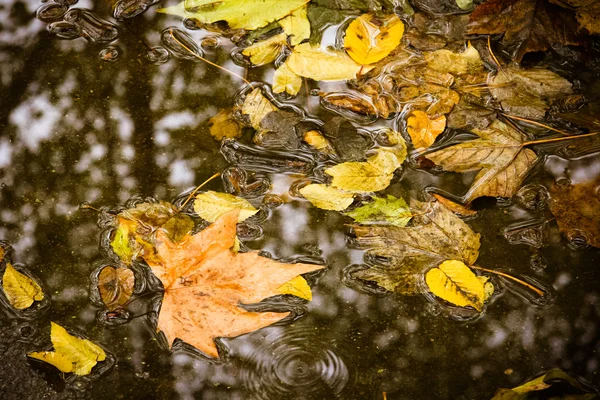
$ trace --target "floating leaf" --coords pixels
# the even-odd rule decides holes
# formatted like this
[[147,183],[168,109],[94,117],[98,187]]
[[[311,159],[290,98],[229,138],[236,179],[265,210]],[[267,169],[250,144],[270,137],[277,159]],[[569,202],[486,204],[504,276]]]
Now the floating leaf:
[[290,294],[309,301],[312,301],[312,292],[310,287],[305,279],[301,276],[297,276],[278,288],[277,291],[281,294]]
[[478,311],[481,311],[485,300],[485,290],[484,286],[486,282],[482,280],[471,271],[463,262],[455,260],[446,260],[437,267],[431,269],[426,273],[425,278],[426,283],[430,291],[435,295],[455,305],[462,307],[466,307],[470,306],[474,308]]
[[450,200],[438,194],[432,193],[433,197],[442,204],[448,209],[457,214],[465,216],[471,216],[477,214],[477,211],[470,209],[463,205]]
[[407,130],[411,138],[413,144],[416,149],[425,149],[431,146],[435,141],[438,135],[439,135],[445,130],[446,122],[446,117],[442,115],[438,118],[432,119],[423,111],[415,110],[410,115],[407,120]]
[[217,114],[210,118],[208,122],[210,134],[217,140],[220,140],[224,138],[237,138],[241,136],[242,132],[240,124],[232,117],[232,109],[222,109]]
[[[286,63],[292,72],[297,75],[319,81],[331,81],[355,79],[358,73],[361,69],[361,65],[354,62],[345,52],[339,51],[326,51],[317,46],[313,47],[308,43],[302,43],[295,47]],[[369,68],[364,68],[362,72],[367,72]]]
[[242,106],[242,113],[249,115],[251,126],[258,131],[261,131],[260,123],[267,114],[278,109],[264,96],[259,88],[256,88],[247,95]]
[[212,191],[207,191],[196,195],[194,203],[194,210],[200,217],[209,222],[214,222],[219,218],[231,211],[236,209],[239,210],[239,223],[256,214],[259,211],[250,203],[244,199],[227,193],[223,193]]
[[529,172],[538,159],[536,154],[531,150],[523,147],[523,135],[508,125],[496,120],[488,128],[472,130],[480,137],[478,139],[462,143],[429,153],[425,156],[446,170],[458,172],[479,171],[471,187],[464,197],[467,203],[481,196],[504,197],[510,197],[514,195]]
[[473,6],[473,0],[456,0],[456,3],[459,8],[463,10],[470,10]]
[[239,210],[235,209],[222,216],[206,229],[195,235],[189,235],[179,243],[172,243],[161,230],[157,232],[156,243],[157,257],[147,261],[155,276],[162,282],[164,293],[158,320],[158,329],[164,333],[169,344],[178,338],[197,348],[209,356],[218,357],[218,351],[213,339],[219,337],[235,337],[272,324],[288,316],[289,312],[252,312],[241,308],[239,304],[252,304],[279,293],[277,289],[297,276],[323,268],[318,265],[280,263],[271,259],[259,256],[258,252],[236,253],[230,250],[234,245],[236,234],[236,224],[239,219]]
[[345,213],[356,221],[362,224],[385,223],[392,225],[404,227],[410,220],[412,215],[408,206],[403,198],[396,198],[388,194],[386,198],[376,197],[374,201],[352,210]]
[[[103,361],[107,358],[104,350],[95,344],[88,340],[71,335],[61,326],[51,321],[51,339],[55,352],[36,352],[28,353],[29,357],[43,361],[53,365],[63,372],[73,372],[77,375],[85,375],[89,374],[98,361]],[[71,364],[69,369],[68,363]]]
[[115,254],[127,265],[129,265],[134,255],[133,249],[131,248],[130,241],[130,231],[131,225],[129,224],[121,223],[114,232],[114,237],[111,242],[111,247]]
[[351,58],[360,64],[372,64],[383,59],[393,50],[398,46],[404,32],[404,26],[402,21],[395,15],[383,20],[376,17],[372,14],[366,14],[357,18],[351,22],[346,31],[345,36],[344,46]]
[[276,70],[273,75],[273,93],[282,93],[284,92],[294,97],[300,90],[302,85],[302,78],[290,70],[287,64],[284,64]]
[[499,389],[491,400],[524,400],[545,399],[568,400],[596,400],[599,398],[598,394],[587,389],[577,380],[558,368],[554,368],[544,373],[540,376],[512,389]]
[[343,211],[352,204],[354,195],[351,193],[340,190],[324,184],[309,184],[299,190],[303,197],[304,197],[308,200],[316,207],[327,210]]
[[34,301],[41,301],[45,297],[41,287],[32,279],[26,275],[18,271],[12,266],[10,262],[6,262],[6,266],[2,280],[2,287],[8,301],[14,309],[22,310],[31,306]]
[[484,66],[479,53],[473,46],[468,45],[466,50],[461,53],[455,53],[449,50],[443,49],[432,52],[425,55],[428,67],[435,71],[454,74],[454,75],[469,74],[473,75],[484,71]]
[[180,16],[184,18],[191,18],[196,19],[203,23],[213,23],[219,21],[226,21],[230,28],[252,30],[265,26],[270,22],[278,20],[303,7],[310,0],[288,0],[284,1],[276,0],[225,0],[221,1],[209,0],[185,0],[177,5],[170,7],[158,9],[157,12],[170,14]]
[[280,20],[279,23],[287,35],[291,36],[290,43],[293,47],[305,40],[309,38],[311,34],[311,27],[307,15],[307,7],[302,7],[286,17]]
[[135,277],[133,271],[127,268],[115,268],[110,266],[106,266],[101,271],[98,277],[98,289],[102,300],[109,310],[113,310],[127,303],[133,293],[135,282]]
[[259,66],[271,63],[276,60],[287,43],[287,37],[285,33],[280,33],[282,34],[275,35],[265,40],[257,42],[242,50],[242,54],[249,57],[251,63],[255,66]]
[[321,152],[327,154],[335,154],[335,151],[328,140],[319,132],[315,130],[308,130],[304,135],[303,139],[307,144]]

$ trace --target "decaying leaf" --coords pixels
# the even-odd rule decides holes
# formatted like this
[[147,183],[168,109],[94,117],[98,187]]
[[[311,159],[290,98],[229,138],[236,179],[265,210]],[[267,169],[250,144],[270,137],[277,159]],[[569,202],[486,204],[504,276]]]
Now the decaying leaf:
[[[341,80],[356,79],[357,75],[361,69],[361,66],[352,60],[345,52],[339,51],[329,51],[323,50],[318,46],[312,46],[308,43],[302,43],[295,47],[286,63],[292,72],[297,75],[319,81],[334,81]],[[367,72],[369,68],[364,68],[363,72]]]
[[260,88],[255,88],[247,95],[242,106],[242,113],[248,115],[249,115],[251,125],[255,130],[259,131],[261,130],[260,123],[268,113],[278,110],[262,93]]
[[292,13],[279,21],[280,26],[281,26],[286,34],[291,37],[290,42],[291,46],[295,46],[304,40],[309,38],[311,34],[311,27],[307,15],[307,7],[302,7]]
[[550,187],[550,210],[556,218],[557,223],[561,232],[570,239],[582,239],[589,244],[595,247],[600,247],[600,199],[598,195],[598,191],[600,186],[600,179],[597,179],[588,181],[564,186],[554,185]]
[[320,92],[321,99],[321,103],[326,109],[330,109],[334,111],[341,109],[350,111],[359,114],[377,117],[378,115],[378,111],[372,103],[370,99],[353,93],[341,92],[343,93],[326,93]]
[[36,301],[41,301],[45,297],[41,287],[32,279],[28,276],[16,270],[9,261],[7,263],[2,279],[2,287],[5,295],[10,305],[16,309],[21,310],[28,308]]
[[403,294],[415,294],[418,290],[418,282],[427,269],[437,266],[447,259],[461,261],[467,265],[473,265],[477,258],[480,244],[480,235],[473,232],[468,225],[438,202],[424,203],[413,200],[411,204],[412,219],[410,227],[386,226],[353,226],[358,246],[367,249],[368,253],[384,260],[377,264],[354,274],[356,278],[375,282],[387,290]]
[[442,115],[438,118],[432,119],[424,111],[414,110],[409,116],[407,120],[407,131],[411,138],[413,144],[416,149],[425,149],[429,147],[434,143],[436,138],[445,130],[446,124],[446,117]]
[[77,375],[85,375],[89,374],[94,366],[100,361],[104,361],[106,357],[104,350],[95,344],[88,340],[71,335],[61,326],[51,321],[51,340],[54,348],[54,352],[35,352],[27,353],[28,357],[40,360],[49,363],[65,373],[73,372]]
[[268,113],[260,122],[260,129],[255,135],[253,139],[255,143],[267,148],[277,149],[292,150],[297,149],[300,145],[302,135],[301,131],[302,127],[298,125],[302,121],[302,117],[294,112],[280,110]]
[[274,72],[272,85],[274,93],[282,93],[284,92],[294,97],[300,90],[302,85],[302,78],[290,70],[287,64],[284,64]]
[[534,400],[538,399],[575,400],[597,400],[599,397],[597,393],[592,392],[586,388],[577,380],[558,368],[554,368],[544,373],[540,376],[512,389],[499,389],[491,400]]
[[271,63],[276,60],[287,43],[287,37],[285,33],[280,33],[282,34],[275,35],[265,40],[253,44],[242,50],[242,54],[249,57],[251,63],[255,66],[259,66]]
[[372,14],[365,14],[355,19],[348,27],[345,33],[344,47],[352,59],[360,64],[372,64],[384,58],[399,45],[401,39],[404,32],[404,27],[403,23],[398,16],[394,15],[385,19],[381,19]]
[[510,197],[514,195],[527,175],[538,159],[536,153],[529,149],[523,147],[523,135],[511,127],[496,119],[488,128],[472,130],[480,138],[462,143],[426,154],[426,157],[446,170],[458,172],[479,171],[470,189],[463,197],[466,203],[476,198],[484,196],[499,197]]
[[450,200],[438,194],[432,193],[433,197],[442,204],[448,209],[457,214],[464,216],[469,216],[477,214],[477,211],[471,209],[463,205]]
[[478,311],[482,310],[484,302],[486,298],[486,291],[484,286],[490,284],[487,277],[479,277],[472,272],[463,262],[455,260],[446,260],[436,267],[429,270],[425,276],[425,281],[430,291],[435,295],[447,301],[452,304],[462,307],[466,307],[470,306],[474,308]]
[[169,344],[178,338],[197,348],[209,356],[218,357],[218,351],[213,339],[222,336],[233,337],[253,331],[272,324],[288,316],[289,312],[249,312],[239,305],[255,303],[279,293],[278,288],[299,275],[324,268],[318,265],[300,264],[285,264],[259,256],[258,252],[237,253],[231,252],[236,236],[236,224],[239,218],[239,209],[225,214],[206,229],[195,235],[189,235],[178,243],[172,242],[162,231],[158,231],[156,237],[157,257],[147,261],[155,276],[162,281],[164,292],[158,320],[158,329],[164,333]]
[[344,161],[351,160],[358,160],[364,158],[365,153],[372,144],[370,138],[360,134],[352,123],[343,117],[335,117],[328,121],[321,127],[321,131],[331,144],[339,158]]
[[303,140],[309,145],[319,151],[325,154],[335,154],[335,151],[327,139],[319,132],[315,130],[308,130],[304,135]]
[[221,1],[209,0],[185,0],[177,5],[170,7],[158,9],[157,12],[165,13],[198,20],[203,23],[213,23],[219,21],[226,21],[230,28],[252,30],[265,26],[270,22],[278,20],[303,7],[310,0],[288,0],[284,1],[276,0],[225,0]]
[[103,302],[107,307],[111,311],[126,304],[134,292],[135,278],[133,271],[127,268],[115,268],[110,266],[106,266],[101,271],[98,277],[98,289]]
[[233,210],[240,210],[238,215],[239,219],[238,222],[241,222],[254,215],[259,211],[246,200],[242,198],[226,193],[211,191],[207,191],[196,195],[194,202],[194,210],[200,217],[209,222],[214,222],[219,218]]
[[408,206],[403,198],[396,198],[388,194],[386,197],[376,197],[373,202],[361,206],[351,211],[344,213],[359,223],[366,224],[383,223],[403,227],[410,221],[412,215]]
[[315,207],[327,210],[342,211],[349,207],[352,203],[354,197],[353,193],[348,192],[323,184],[309,184],[299,190],[303,197],[310,201]]
[[240,124],[232,117],[232,109],[222,109],[208,121],[210,133],[216,140],[220,140],[224,138],[237,138],[241,136],[242,132]]
[[476,74],[481,72],[484,70],[484,66],[478,51],[473,46],[468,45],[466,50],[461,53],[455,53],[449,50],[443,49],[432,52],[425,55],[425,59],[429,68],[436,71],[450,73],[455,75],[468,74]]

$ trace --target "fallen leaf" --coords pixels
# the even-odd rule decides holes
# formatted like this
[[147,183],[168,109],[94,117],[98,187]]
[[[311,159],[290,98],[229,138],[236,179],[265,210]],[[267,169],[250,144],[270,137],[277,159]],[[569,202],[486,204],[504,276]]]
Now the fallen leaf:
[[523,134],[496,119],[487,129],[475,129],[471,131],[480,137],[478,139],[458,144],[426,154],[427,158],[448,171],[460,172],[479,171],[470,189],[463,197],[465,202],[470,202],[474,199],[482,196],[501,197],[510,197],[514,195],[527,175],[538,159],[536,152],[523,147]]
[[328,140],[319,132],[315,130],[308,130],[304,135],[303,139],[308,145],[325,154],[331,155],[336,153]]
[[261,130],[260,123],[268,113],[278,110],[262,93],[261,88],[254,88],[245,98],[242,107],[242,113],[248,115],[249,115],[251,126],[257,131]]
[[577,20],[581,27],[585,28],[590,34],[596,35],[600,34],[600,3],[596,0],[574,0],[580,4],[576,9],[576,14]]
[[312,302],[312,291],[306,280],[302,276],[298,276],[285,283],[277,289],[278,293],[283,294],[289,294]]
[[473,0],[455,0],[458,7],[462,9],[463,10],[470,10],[473,6]]
[[9,261],[7,263],[2,279],[2,287],[5,295],[10,305],[16,309],[21,310],[28,308],[36,301],[41,301],[45,297],[41,287],[32,279],[28,276],[16,270]]
[[195,19],[203,23],[213,23],[219,21],[226,21],[231,29],[236,29],[254,30],[265,26],[271,22],[285,17],[296,10],[301,8],[310,0],[288,0],[284,1],[276,0],[224,0],[220,1],[210,0],[185,0],[177,5],[170,7],[157,9],[157,12],[175,15],[185,18],[190,18]]
[[548,3],[547,0],[489,0],[477,6],[470,16],[470,21],[467,27],[467,33],[471,35],[480,34],[488,35],[503,34],[501,42],[506,50],[519,63],[527,52],[545,51],[555,43],[566,45],[579,45],[580,41],[576,35],[577,25],[574,14],[565,11],[559,7]]
[[133,271],[127,268],[115,268],[110,266],[106,266],[101,271],[98,277],[98,289],[103,302],[107,307],[111,311],[126,304],[134,292],[135,278]]
[[342,117],[335,117],[325,123],[321,128],[324,136],[329,140],[340,159],[344,161],[349,160],[355,160],[362,159],[365,153],[372,144],[368,137],[359,134],[355,126],[349,121]]
[[302,120],[301,116],[293,112],[278,110],[269,113],[260,121],[260,128],[253,138],[255,143],[263,147],[272,149],[293,150],[297,149],[300,145],[302,135],[296,128]]
[[224,138],[237,138],[241,136],[242,132],[240,124],[232,117],[232,109],[222,109],[217,114],[210,118],[208,122],[210,134],[217,140],[220,140]]
[[265,40],[257,42],[243,49],[241,53],[249,58],[251,63],[255,66],[262,66],[271,63],[276,60],[279,55],[281,55],[283,49],[287,44],[287,37],[285,33],[280,33],[282,34],[275,35]]
[[464,52],[460,53],[456,53],[446,49],[439,50],[425,54],[425,59],[429,68],[439,72],[447,72],[455,75],[468,74],[475,74],[484,71],[484,66],[479,53],[474,47],[469,44]]
[[415,110],[409,116],[407,120],[407,131],[411,138],[413,144],[416,149],[425,149],[431,146],[435,141],[438,135],[439,135],[445,130],[446,124],[446,117],[442,115],[438,118],[432,119],[423,111]]
[[387,172],[375,167],[367,162],[345,162],[329,168],[325,169],[325,173],[329,175],[333,178],[331,184],[334,187],[342,190],[354,192],[375,192],[385,189],[390,183],[393,176],[393,172]]
[[326,210],[342,211],[349,207],[352,203],[354,197],[353,193],[348,192],[323,184],[309,184],[299,190],[303,197],[313,204],[315,207]]
[[408,206],[403,198],[396,198],[388,194],[386,197],[376,197],[373,202],[361,206],[351,211],[344,213],[359,223],[364,224],[384,223],[396,226],[405,226],[410,220],[412,215]]
[[[292,72],[300,76],[312,79],[316,81],[331,81],[355,79],[362,67],[351,59],[345,52],[339,51],[329,51],[323,50],[318,46],[312,46],[308,43],[302,43],[295,47],[286,63]],[[367,72],[369,68],[364,68],[363,72]]]
[[540,376],[512,389],[499,389],[491,400],[522,400],[547,399],[591,400],[598,399],[598,395],[594,392],[590,391],[583,387],[579,381],[558,368],[554,368],[544,373]]
[[291,46],[296,46],[304,40],[309,38],[311,34],[311,26],[307,16],[307,7],[302,7],[279,21],[279,23],[287,35],[291,37],[290,42]]
[[259,211],[250,203],[244,199],[227,193],[223,193],[212,191],[207,191],[196,195],[194,202],[194,210],[200,217],[209,222],[215,222],[215,221],[233,210],[239,210],[238,219],[239,223],[256,214]]
[[411,204],[412,219],[410,227],[386,226],[353,226],[357,245],[378,258],[380,262],[354,274],[356,278],[375,282],[387,290],[403,294],[414,294],[418,292],[418,283],[425,270],[436,266],[448,259],[459,260],[471,266],[477,260],[480,244],[480,235],[473,232],[468,225],[438,202],[424,203],[413,200]]
[[455,129],[482,129],[488,126],[496,119],[497,115],[495,110],[484,107],[485,102],[478,97],[470,94],[463,94],[460,99],[459,103],[457,103],[447,117],[447,127]]
[[332,9],[318,5],[313,0],[308,4],[307,11],[307,16],[311,26],[311,34],[309,42],[312,45],[316,45],[320,44],[324,30],[330,26],[336,25],[341,23],[348,17],[348,13],[341,11],[338,9]]
[[347,110],[354,113],[376,117],[378,116],[378,111],[372,103],[370,99],[364,96],[346,92],[338,93],[326,93],[320,92],[321,102],[324,108],[340,113],[338,109]]
[[158,329],[164,333],[169,344],[178,338],[212,357],[218,357],[218,351],[213,339],[219,337],[235,337],[272,324],[288,316],[289,312],[249,312],[239,305],[256,303],[268,297],[278,294],[278,288],[296,276],[323,268],[318,265],[300,264],[285,264],[260,256],[257,252],[237,253],[231,252],[236,236],[236,223],[239,218],[239,210],[235,209],[225,214],[206,229],[195,235],[189,235],[179,243],[173,243],[162,231],[158,231],[156,237],[157,258],[146,260],[154,275],[163,283],[164,293],[158,320]]
[[550,195],[551,199],[549,203],[550,209],[552,213],[556,218],[557,223],[560,230],[568,238],[573,239],[578,238],[583,239],[592,246],[600,248],[600,200],[598,196],[598,192],[600,185],[600,179],[595,179],[575,184],[560,186],[555,184],[550,187]]
[[273,83],[272,85],[274,93],[282,93],[284,92],[294,97],[300,90],[302,85],[302,78],[294,73],[287,65],[287,63],[285,63],[274,72],[273,77]]
[[425,276],[425,281],[430,291],[435,295],[447,301],[452,304],[462,307],[466,307],[470,306],[474,308],[478,311],[481,311],[485,300],[485,291],[484,286],[487,282],[487,277],[483,281],[469,269],[463,262],[455,260],[446,260],[436,267],[429,270]]
[[104,350],[95,344],[88,340],[71,335],[61,326],[51,321],[51,340],[54,348],[54,352],[35,352],[27,353],[28,357],[40,360],[53,365],[63,372],[73,372],[77,375],[85,375],[89,374],[98,361],[103,361],[107,358]]
[[373,14],[365,14],[353,20],[346,30],[345,34],[344,47],[352,59],[358,63],[363,65],[372,64],[383,59],[393,50],[398,46],[404,32],[404,23],[395,15],[382,20]]
[[448,209],[457,214],[464,216],[469,216],[476,215],[477,211],[470,209],[463,205],[450,200],[438,194],[432,193],[433,197],[442,204]]
[[373,154],[367,157],[367,163],[386,174],[392,173],[402,166],[402,164],[406,158],[407,154],[406,145],[403,139],[400,144],[394,147],[382,147],[375,150]]

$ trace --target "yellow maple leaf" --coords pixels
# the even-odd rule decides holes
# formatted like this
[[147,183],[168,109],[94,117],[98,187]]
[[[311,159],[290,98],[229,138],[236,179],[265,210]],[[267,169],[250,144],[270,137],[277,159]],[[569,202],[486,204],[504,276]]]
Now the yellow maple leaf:
[[364,65],[374,63],[384,58],[399,45],[401,39],[404,32],[404,26],[401,20],[395,15],[384,20],[380,20],[372,14],[365,14],[355,19],[347,28],[344,45],[350,57],[358,63]]
[[44,294],[40,286],[32,279],[26,275],[18,271],[8,262],[2,279],[2,284],[3,290],[10,304],[15,308],[21,310],[30,307],[34,301],[40,301],[44,299]]
[[279,21],[279,24],[287,35],[291,36],[290,42],[292,46],[295,46],[304,40],[310,37],[311,29],[310,23],[307,16],[307,7],[302,7]]

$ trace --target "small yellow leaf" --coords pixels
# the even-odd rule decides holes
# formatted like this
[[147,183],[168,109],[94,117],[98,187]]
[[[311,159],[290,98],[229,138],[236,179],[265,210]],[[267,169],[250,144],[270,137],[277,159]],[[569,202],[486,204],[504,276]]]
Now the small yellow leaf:
[[194,202],[194,209],[200,217],[209,222],[213,222],[228,212],[236,209],[240,209],[238,220],[238,222],[242,222],[251,216],[257,213],[259,211],[250,203],[244,199],[227,193],[223,193],[212,191],[206,191],[206,192],[198,194]]
[[114,231],[114,237],[110,244],[114,252],[126,265],[130,265],[133,255],[133,251],[130,245],[129,235],[130,231],[130,224],[126,223],[121,223],[121,219],[119,219],[119,224],[118,228]]
[[406,147],[397,146],[392,148],[379,148],[375,150],[375,153],[367,158],[367,163],[379,170],[383,175],[391,174],[402,165],[407,155]]
[[310,287],[305,279],[301,276],[296,276],[296,277],[287,282],[278,288],[277,291],[281,294],[289,294],[294,295],[303,299],[310,301],[312,300],[312,292]]
[[281,54],[282,50],[287,43],[287,37],[285,33],[282,33],[271,37],[263,41],[258,42],[246,48],[242,52],[242,54],[248,57],[254,66],[259,66],[271,63],[276,60],[279,55]]
[[449,73],[457,75],[466,74],[475,74],[484,70],[484,66],[479,53],[474,47],[469,44],[466,51],[458,54],[446,49],[437,50],[425,55],[425,60],[427,61],[428,67],[438,72]]
[[44,294],[40,286],[33,280],[26,275],[18,271],[8,262],[6,266],[2,281],[3,290],[10,304],[15,308],[21,310],[30,307],[34,301],[40,301],[44,299]]
[[295,46],[304,40],[310,38],[311,28],[307,15],[307,7],[302,7],[286,17],[280,20],[279,23],[287,35],[291,36],[291,45]]
[[319,132],[315,130],[310,130],[305,133],[303,139],[307,144],[319,151],[326,154],[335,154],[335,151],[329,141]]
[[372,64],[384,58],[399,45],[401,39],[404,32],[404,26],[401,20],[395,15],[382,21],[378,20],[373,14],[365,14],[355,19],[347,28],[344,45],[351,58],[360,64]]
[[302,195],[316,207],[327,210],[342,211],[352,204],[353,200],[353,194],[322,184],[310,184],[299,190]]
[[407,120],[407,130],[416,149],[425,149],[430,147],[434,142],[439,134],[440,134],[444,131],[446,124],[446,117],[443,115],[434,119],[430,119],[427,113],[417,110],[412,112]]
[[217,114],[210,118],[208,122],[210,134],[217,140],[220,140],[224,138],[237,138],[242,135],[242,131],[240,125],[232,116],[232,109],[222,109]]
[[67,373],[73,372],[73,362],[71,359],[60,353],[54,352],[31,352],[33,353],[28,353],[28,357],[39,360],[45,362],[54,366],[62,372]]
[[432,293],[437,296],[455,305],[462,307],[470,306],[474,308],[478,311],[482,310],[483,304],[486,298],[486,290],[484,287],[485,282],[472,272],[463,262],[455,260],[447,260],[438,266],[428,271],[425,277],[426,283]]
[[[300,76],[310,78],[317,81],[331,81],[355,79],[362,67],[351,59],[345,52],[339,51],[327,51],[323,50],[318,46],[312,46],[308,43],[302,43],[295,47],[292,53],[286,63],[291,70],[296,74]],[[365,74],[371,68],[363,68]]]
[[325,173],[333,177],[332,186],[339,189],[355,192],[373,192],[385,189],[390,183],[393,176],[393,172],[386,172],[368,162],[345,162],[326,169]]
[[271,112],[278,110],[261,92],[260,88],[256,88],[247,95],[242,106],[242,113],[249,115],[251,126],[255,129],[261,131],[260,123],[265,116]]
[[290,70],[287,64],[284,64],[274,72],[273,79],[273,85],[272,85],[274,93],[280,93],[285,92],[292,96],[296,95],[300,91],[302,84],[302,78]]

